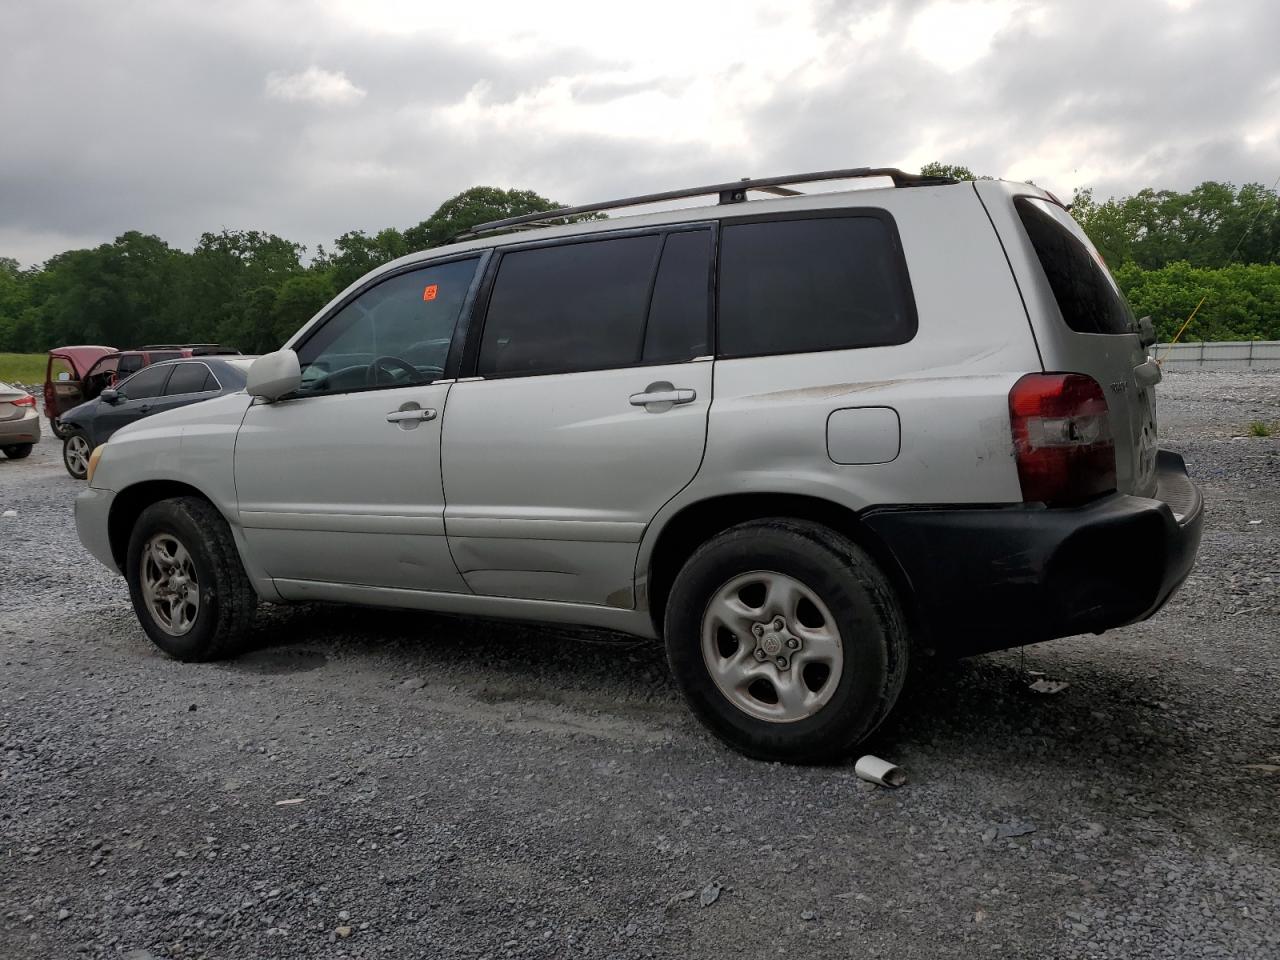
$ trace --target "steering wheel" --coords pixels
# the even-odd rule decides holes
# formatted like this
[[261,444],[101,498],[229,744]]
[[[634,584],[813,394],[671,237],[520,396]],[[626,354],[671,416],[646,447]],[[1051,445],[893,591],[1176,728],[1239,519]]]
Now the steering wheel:
[[369,386],[377,386],[383,381],[380,375],[386,372],[390,377],[389,382],[395,383],[393,367],[407,374],[409,383],[416,383],[421,382],[421,375],[418,369],[406,361],[398,357],[386,355],[377,358],[369,365],[367,375],[367,382]]

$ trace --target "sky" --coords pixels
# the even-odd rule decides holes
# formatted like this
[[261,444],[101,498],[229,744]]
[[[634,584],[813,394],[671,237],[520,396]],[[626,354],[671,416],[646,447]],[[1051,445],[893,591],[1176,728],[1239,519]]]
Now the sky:
[[1280,6],[1275,0],[847,0],[648,0],[639,4],[571,0],[439,2],[435,0],[0,0],[0,253],[29,266],[65,249],[97,245],[135,228],[189,250],[204,230],[265,230],[314,248],[351,229],[405,228],[427,218],[441,201],[474,184],[522,188],[570,205],[735,178],[868,165],[915,169],[932,160],[963,164],[980,173],[1035,182],[1066,198],[1078,186],[1109,197],[1146,187],[1186,189],[1206,179],[1271,184],[1280,174]]

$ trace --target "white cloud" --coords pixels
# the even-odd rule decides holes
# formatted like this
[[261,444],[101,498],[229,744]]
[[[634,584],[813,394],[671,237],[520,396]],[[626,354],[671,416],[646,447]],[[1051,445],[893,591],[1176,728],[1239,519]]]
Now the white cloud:
[[327,105],[345,105],[358,102],[366,96],[366,91],[353,84],[343,72],[326,70],[313,65],[303,71],[295,73],[272,72],[266,77],[265,94],[272,99],[295,102],[309,102]]
[[912,20],[908,33],[908,44],[926,60],[948,72],[956,72],[969,67],[987,55],[997,34],[1008,24],[1016,9],[1016,4],[1002,0],[940,0],[919,11]]

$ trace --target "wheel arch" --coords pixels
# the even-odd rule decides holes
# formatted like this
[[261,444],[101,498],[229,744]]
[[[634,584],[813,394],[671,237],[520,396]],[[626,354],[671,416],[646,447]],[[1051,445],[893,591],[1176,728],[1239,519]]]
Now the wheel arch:
[[919,624],[910,579],[886,543],[864,524],[853,509],[820,497],[790,493],[746,493],[714,496],[686,505],[666,520],[658,534],[644,568],[649,615],[658,636],[662,636],[667,601],[679,570],[698,547],[721,532],[744,522],[774,517],[806,520],[826,526],[846,536],[869,554],[886,574],[897,592],[913,633],[917,635]]
[[116,494],[112,502],[108,518],[108,537],[112,555],[119,569],[124,571],[130,535],[139,516],[149,506],[157,502],[178,497],[196,497],[206,501],[218,509],[214,500],[198,488],[182,481],[162,479],[142,481],[127,487]]

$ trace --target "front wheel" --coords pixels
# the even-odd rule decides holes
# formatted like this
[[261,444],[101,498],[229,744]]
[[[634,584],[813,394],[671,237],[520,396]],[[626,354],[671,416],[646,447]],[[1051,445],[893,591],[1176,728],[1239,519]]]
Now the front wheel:
[[71,433],[71,428],[64,426],[58,418],[50,419],[50,426],[53,433],[58,439],[65,440]]
[[665,632],[668,658],[677,682],[695,714],[721,739],[749,757],[792,762],[822,762],[844,758],[884,720],[900,693],[907,669],[908,639],[905,616],[891,583],[871,558],[847,537],[815,523],[788,519],[770,519],[741,524],[713,538],[696,551],[679,574],[667,605]]
[[229,528],[221,514],[209,502],[192,496],[160,501],[144,509],[132,531],[127,553],[126,571],[132,603],[140,623],[150,639],[167,654],[182,661],[209,661],[234,655],[243,644],[256,611],[257,597],[246,575]]
[[0,448],[8,459],[12,459],[17,460],[26,458],[31,454],[34,444],[18,444],[6,445]]
[[83,480],[87,478],[89,460],[92,453],[92,447],[87,437],[81,432],[77,430],[71,430],[66,437],[63,444],[63,457],[64,465],[69,475],[78,480]]

